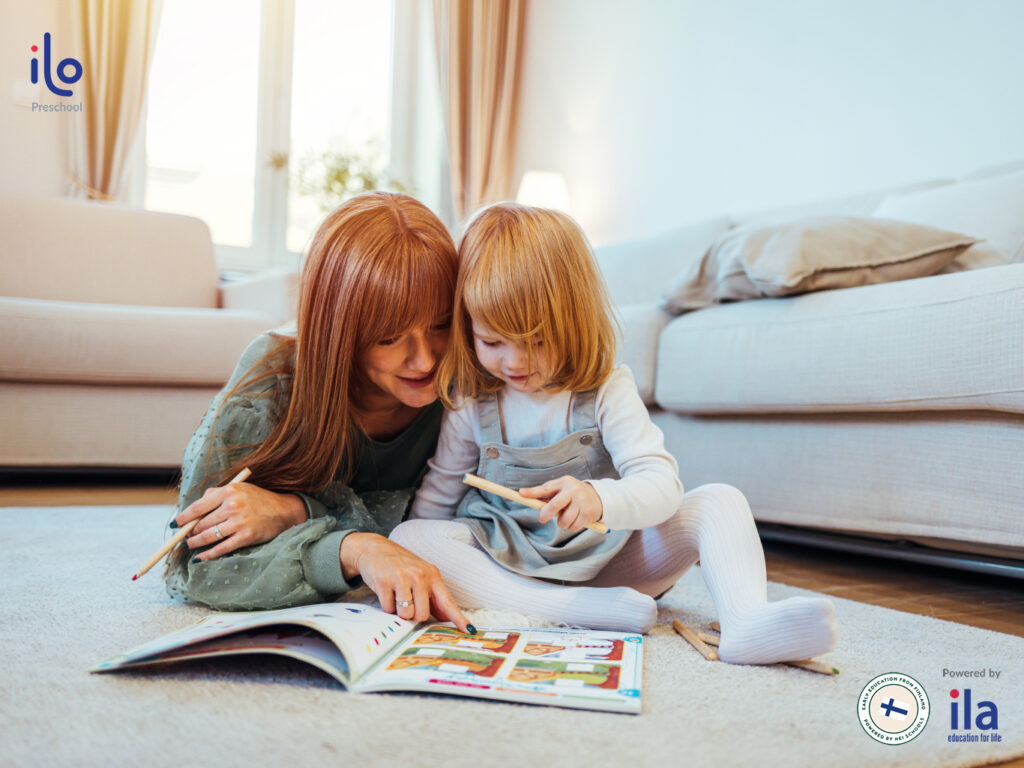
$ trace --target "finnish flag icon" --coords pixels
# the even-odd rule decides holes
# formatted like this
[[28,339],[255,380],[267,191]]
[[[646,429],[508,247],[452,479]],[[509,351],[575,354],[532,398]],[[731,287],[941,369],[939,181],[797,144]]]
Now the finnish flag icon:
[[908,742],[921,733],[928,721],[929,703],[926,693],[920,683],[904,673],[891,672],[879,675],[870,680],[862,689],[857,710],[861,725],[871,738],[883,744],[896,745]]
[[902,721],[906,720],[910,709],[910,703],[898,700],[892,697],[889,697],[879,702],[879,714],[883,717],[893,720]]

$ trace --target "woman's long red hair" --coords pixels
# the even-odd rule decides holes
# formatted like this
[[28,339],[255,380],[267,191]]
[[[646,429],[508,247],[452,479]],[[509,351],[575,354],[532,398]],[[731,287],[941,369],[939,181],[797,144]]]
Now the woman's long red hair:
[[247,465],[259,487],[278,492],[319,490],[336,478],[348,481],[356,469],[359,436],[356,396],[365,379],[359,359],[371,344],[400,334],[412,327],[429,325],[451,312],[457,271],[457,255],[451,234],[431,211],[411,196],[374,191],[351,199],[329,214],[312,239],[302,274],[296,338],[282,337],[280,344],[253,367],[264,372],[244,377],[231,393],[244,390],[262,377],[293,374],[291,396],[273,391],[280,417],[265,441],[214,479],[208,476],[205,486],[223,483]]

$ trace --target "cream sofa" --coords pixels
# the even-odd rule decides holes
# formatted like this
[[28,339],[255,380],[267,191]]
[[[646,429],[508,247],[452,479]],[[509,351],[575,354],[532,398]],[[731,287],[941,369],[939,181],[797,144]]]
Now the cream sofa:
[[[956,185],[1022,171],[1024,163],[984,170],[960,180],[945,179],[779,211],[701,222],[652,238],[598,249],[597,255],[621,315],[625,339],[623,358],[635,371],[642,393],[677,460],[685,487],[716,481],[734,484],[746,494],[764,535],[968,567],[1020,577],[1024,558],[1024,262],[969,269],[955,262],[941,275],[788,297],[724,303],[673,317],[659,309],[661,292],[682,260],[698,257],[716,235],[742,222],[781,220],[805,214],[871,216],[896,195],[948,189],[955,200]],[[1024,259],[1024,249],[1001,260]],[[1018,221],[1024,231],[1023,206]]]
[[203,222],[193,218],[62,199],[28,199],[2,195],[0,205],[0,468],[128,467],[179,468],[187,440],[250,340],[293,314],[295,276],[278,273],[220,285],[209,230]]

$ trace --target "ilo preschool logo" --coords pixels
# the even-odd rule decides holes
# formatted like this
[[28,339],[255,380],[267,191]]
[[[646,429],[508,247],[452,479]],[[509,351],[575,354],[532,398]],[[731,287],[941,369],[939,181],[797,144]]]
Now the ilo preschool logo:
[[[61,97],[73,97],[73,90],[69,88],[62,88],[55,84],[54,76],[64,85],[72,85],[78,82],[83,74],[83,67],[81,62],[75,58],[71,57],[64,58],[57,63],[56,67],[52,67],[51,36],[48,32],[43,35],[43,78],[48,89],[54,94]],[[32,111],[81,111],[81,103],[74,105],[61,104],[57,105],[33,102]],[[39,81],[39,59],[33,56],[30,63],[31,82],[36,85]],[[33,44],[30,50],[34,53],[38,53],[38,45]]]
[[888,745],[897,745],[909,742],[923,731],[929,719],[930,709],[929,699],[923,687],[914,679],[902,673],[887,673],[875,677],[864,686],[858,701],[858,716],[861,724],[867,734],[880,743]]

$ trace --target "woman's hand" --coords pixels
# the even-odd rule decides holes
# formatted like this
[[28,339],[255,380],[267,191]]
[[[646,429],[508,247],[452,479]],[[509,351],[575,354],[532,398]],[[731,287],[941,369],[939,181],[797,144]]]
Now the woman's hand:
[[440,621],[452,621],[461,631],[475,634],[475,629],[467,622],[444,583],[436,567],[387,538],[374,533],[354,532],[344,537],[339,553],[343,575],[349,581],[358,574],[378,597],[383,610],[411,621],[426,621],[432,613]]
[[224,486],[207,489],[204,494],[175,517],[172,523],[172,527],[182,527],[194,519],[200,519],[185,541],[186,546],[193,549],[213,544],[217,545],[195,556],[204,561],[209,561],[243,547],[263,543],[272,539],[288,528],[305,521],[307,517],[306,506],[299,496],[292,494],[279,494],[248,483],[232,483]]
[[600,520],[603,514],[603,504],[595,489],[589,483],[583,482],[571,476],[563,476],[538,486],[519,489],[519,493],[528,498],[549,499],[539,513],[538,520],[542,523],[546,523],[557,515],[557,525],[572,532],[578,532],[587,525]]

